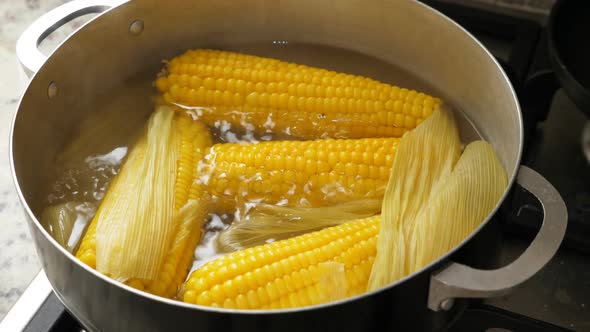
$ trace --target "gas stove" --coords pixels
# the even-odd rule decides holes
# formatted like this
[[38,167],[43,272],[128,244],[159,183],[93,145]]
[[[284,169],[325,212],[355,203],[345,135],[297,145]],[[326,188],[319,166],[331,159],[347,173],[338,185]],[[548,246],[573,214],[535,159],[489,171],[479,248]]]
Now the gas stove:
[[[446,329],[450,332],[501,332],[590,331],[590,267],[587,263],[590,253],[590,165],[582,149],[583,129],[588,120],[560,89],[548,62],[546,34],[543,25],[554,0],[424,0],[430,5],[457,21],[480,40],[497,58],[509,76],[519,96],[525,122],[525,147],[523,163],[538,171],[556,187],[566,202],[569,215],[568,231],[562,247],[550,263],[539,273],[509,296],[472,304]],[[0,325],[0,331],[52,332],[59,331],[86,331],[64,308],[41,271]],[[536,233],[542,220],[542,207],[527,193],[517,189],[501,213],[504,224],[503,263],[509,263],[521,254]]]

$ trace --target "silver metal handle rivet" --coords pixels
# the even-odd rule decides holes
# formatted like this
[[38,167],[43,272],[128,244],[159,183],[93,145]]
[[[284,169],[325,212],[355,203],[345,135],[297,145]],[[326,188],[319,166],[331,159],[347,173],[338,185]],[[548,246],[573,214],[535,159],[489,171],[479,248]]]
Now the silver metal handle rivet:
[[454,299],[450,298],[451,299],[445,299],[445,300],[441,302],[440,307],[443,310],[447,311],[451,309],[454,305]]
[[137,35],[141,34],[144,28],[144,22],[141,20],[134,20],[129,26],[129,32],[133,35]]
[[55,81],[51,81],[48,86],[47,92],[48,98],[52,99],[53,98],[58,95],[58,86],[56,82]]

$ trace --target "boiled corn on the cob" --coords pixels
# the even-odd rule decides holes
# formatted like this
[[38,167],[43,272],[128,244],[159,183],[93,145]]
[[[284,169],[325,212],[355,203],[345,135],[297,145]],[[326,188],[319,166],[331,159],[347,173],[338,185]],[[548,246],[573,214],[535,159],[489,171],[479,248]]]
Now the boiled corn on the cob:
[[234,252],[218,259],[207,263],[192,273],[184,286],[183,301],[191,303],[228,308],[249,309],[270,309],[296,307],[318,304],[327,301],[321,295],[324,290],[320,282],[324,272],[321,264],[331,262],[343,264],[346,283],[346,292],[341,296],[352,296],[366,291],[367,282],[375,255],[380,216],[374,216],[272,243]]
[[[97,230],[104,222],[131,223],[130,219],[141,223],[156,222],[166,222],[170,228],[170,237],[164,245],[161,262],[150,262],[155,256],[147,254],[161,234],[152,234],[148,236],[138,233],[132,235],[134,241],[142,241],[136,246],[141,253],[135,258],[128,252],[123,252],[123,259],[139,259],[141,264],[152,264],[158,266],[153,278],[131,277],[122,279],[130,286],[158,295],[169,297],[176,295],[178,286],[184,281],[192,260],[193,252],[200,238],[200,225],[206,216],[207,210],[205,202],[201,201],[203,191],[192,181],[197,171],[196,163],[202,158],[211,142],[208,130],[203,124],[193,121],[187,114],[177,113],[169,120],[160,120],[164,122],[171,121],[172,127],[169,134],[173,136],[167,149],[179,151],[175,154],[162,155],[161,158],[172,158],[174,172],[160,175],[173,178],[172,197],[167,198],[162,187],[152,187],[150,192],[142,192],[138,186],[143,181],[158,181],[154,178],[139,178],[145,175],[138,169],[156,161],[142,159],[146,154],[147,141],[145,137],[133,148],[119,175],[113,180],[99,210],[90,225],[78,249],[77,258],[93,268],[97,268],[97,257],[101,254],[97,245]],[[165,206],[158,207],[150,203],[160,203],[169,199],[173,202],[170,206],[174,220],[151,220],[143,217],[153,214],[165,219],[161,212],[169,208]],[[114,206],[116,202],[125,205],[129,209],[139,208],[139,212],[130,216],[123,211],[113,211],[122,205]],[[154,115],[150,123],[155,122],[158,116],[164,116],[172,110],[160,109]],[[165,140],[166,137],[157,136],[160,132],[152,133],[148,131],[147,136],[159,140]],[[149,195],[153,196],[149,202],[145,201]]]
[[363,199],[381,199],[387,183],[394,155],[399,138],[372,138],[366,139],[295,141],[278,141],[243,144],[216,144],[212,148],[203,171],[207,176],[204,180],[208,192],[217,203],[217,208],[226,212],[247,202],[255,202],[287,206],[310,207],[322,206],[339,202]]
[[156,86],[163,94],[167,102],[184,106],[198,108],[202,121],[212,125],[219,121],[226,121],[238,128],[247,129],[251,126],[258,133],[282,133],[306,139],[329,138],[398,137],[421,122],[440,106],[440,100],[416,91],[400,88],[361,76],[347,74],[255,56],[215,50],[198,49],[189,51],[169,61],[163,76],[156,80]]

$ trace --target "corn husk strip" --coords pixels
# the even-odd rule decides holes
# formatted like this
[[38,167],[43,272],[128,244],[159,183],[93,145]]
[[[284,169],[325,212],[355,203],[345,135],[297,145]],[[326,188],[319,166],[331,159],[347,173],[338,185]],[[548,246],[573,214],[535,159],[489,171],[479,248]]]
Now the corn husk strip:
[[324,207],[308,208],[287,207],[264,204],[260,204],[248,213],[244,219],[234,222],[217,237],[217,247],[224,252],[231,252],[287,238],[333,226],[339,225],[343,223],[369,217],[379,213],[381,206],[381,200],[358,200]]
[[459,158],[461,145],[457,128],[451,113],[445,110],[436,111],[414,130],[407,133],[400,142],[395,156],[391,174],[383,200],[381,226],[378,238],[376,259],[372,269],[368,287],[369,290],[380,288],[404,276],[406,269],[406,248],[412,240],[408,237],[412,232],[415,217],[429,200],[435,188],[441,180],[450,174],[453,166]]
[[67,202],[50,206],[44,209],[41,216],[41,223],[44,227],[61,246],[73,253],[83,232],[96,209],[95,204],[87,202]]
[[425,208],[421,210],[415,221],[407,257],[408,261],[406,275],[415,272],[449,251],[473,232],[489,214],[497,204],[507,185],[507,180],[505,172],[497,157],[493,148],[490,144],[484,141],[475,141],[468,145],[456,165],[451,175],[446,178],[437,189]]
[[155,279],[173,239],[173,232],[178,228],[174,223],[174,191],[178,153],[177,136],[174,132],[173,119],[173,111],[167,107],[161,107],[151,116],[146,133],[131,151],[119,174],[113,181],[96,215],[97,221],[96,246],[97,255],[96,259],[97,270],[119,281],[124,281],[130,278]]
[[442,110],[436,112],[420,126],[405,136],[400,143],[383,203],[381,228],[378,240],[377,253],[368,286],[369,290],[378,289],[415,272],[451,250],[473,232],[489,214],[497,204],[507,185],[506,174],[493,149],[487,142],[479,141],[470,143],[457,161],[457,157],[460,146],[458,139],[458,131],[449,112]]
[[[168,258],[166,260],[175,270],[186,268],[188,264],[183,264],[184,255],[190,252],[192,258],[192,253],[201,235],[202,226],[207,219],[207,206],[202,200],[189,200],[176,214],[174,218],[174,223],[177,227],[174,232],[174,236],[170,248],[167,253]],[[176,287],[185,280],[176,280],[169,285],[170,289],[166,290],[166,294],[173,294],[177,293],[177,289],[172,289]],[[186,276],[187,270],[180,273],[172,273],[176,276],[182,275]],[[159,273],[166,273],[165,269],[161,269]],[[162,280],[159,276],[157,279]],[[174,257],[176,260],[172,261]]]

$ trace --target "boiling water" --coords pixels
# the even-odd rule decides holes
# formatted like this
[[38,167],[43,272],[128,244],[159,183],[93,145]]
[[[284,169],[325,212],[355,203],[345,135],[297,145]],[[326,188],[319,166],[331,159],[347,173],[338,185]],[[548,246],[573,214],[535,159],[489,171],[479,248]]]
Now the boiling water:
[[[59,208],[65,204],[70,204],[62,215],[72,214],[69,219],[43,218],[44,225],[56,238],[65,236],[58,231],[66,232],[68,239],[63,241],[70,250],[74,251],[76,242],[80,239],[81,231],[88,223],[91,216],[88,212],[89,208],[94,211],[105,193],[108,183],[117,172],[129,148],[137,137],[154,106],[153,102],[156,92],[151,84],[157,73],[151,72],[141,74],[105,95],[88,120],[81,123],[69,142],[64,145],[64,151],[56,162],[55,181],[49,184],[47,192],[47,206]],[[365,76],[402,87],[413,89],[435,96],[440,96],[437,90],[414,75],[380,60],[361,54],[340,49],[316,45],[298,44],[278,45],[269,43],[254,45],[242,45],[230,48],[228,50],[270,57],[332,70]],[[215,236],[233,220],[234,215],[211,215],[210,220],[205,226],[204,237],[195,252],[194,269],[221,254],[215,244]],[[227,124],[220,122],[211,128],[215,142],[247,142],[293,138],[283,135],[257,135],[250,131],[236,130]],[[462,112],[454,111],[459,126],[462,141],[466,143],[480,137],[476,129]],[[75,220],[75,226],[66,220]]]

